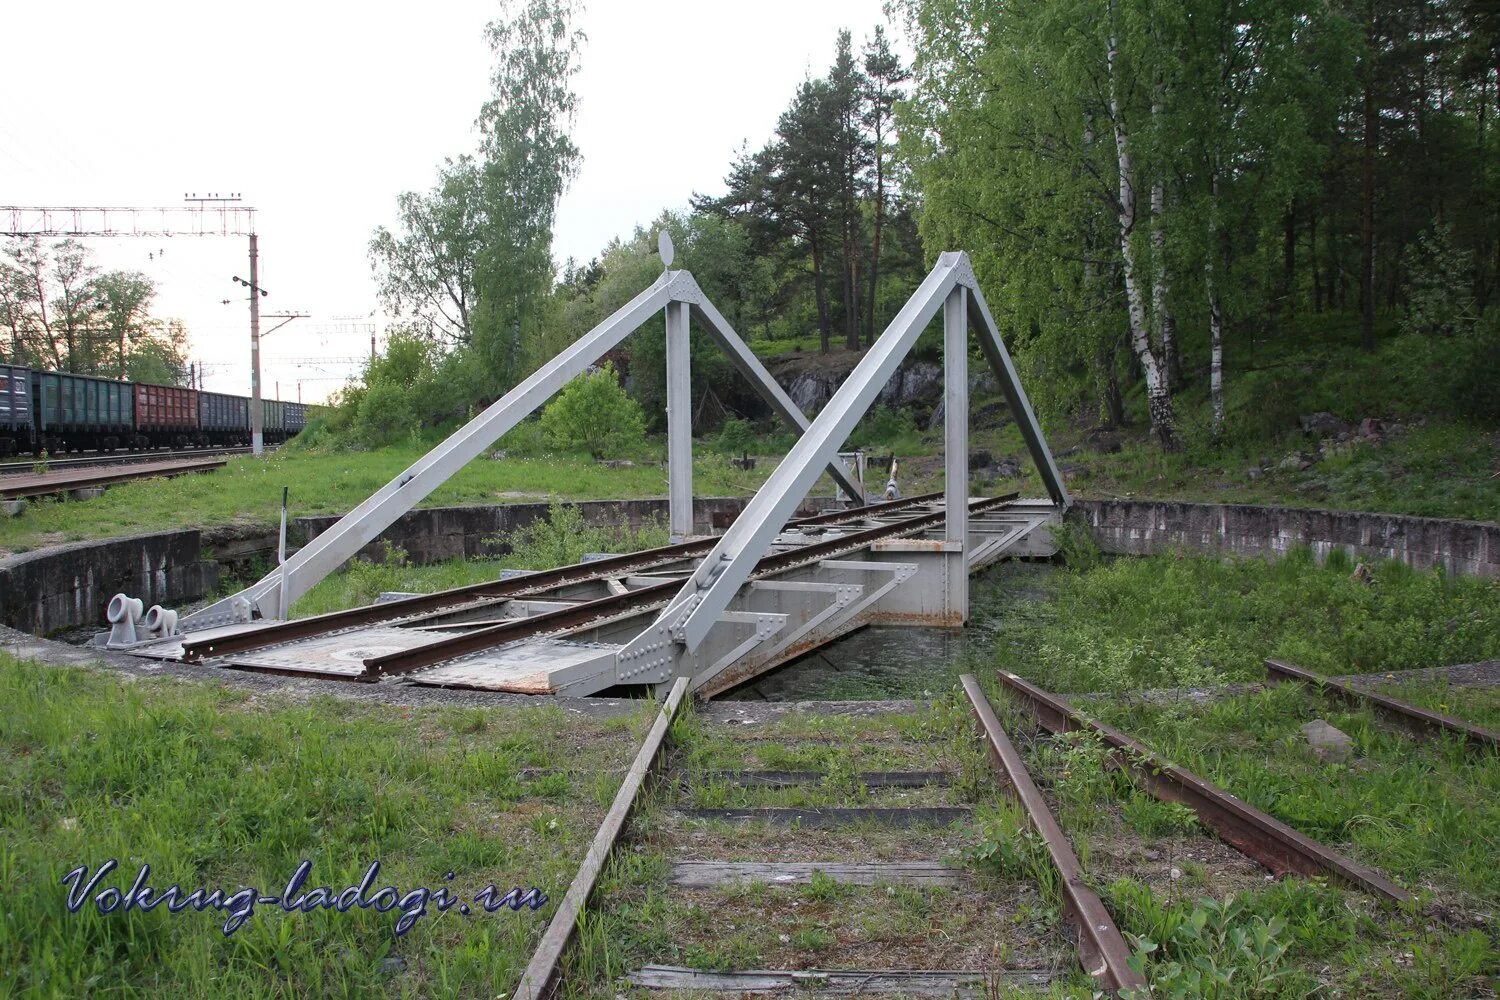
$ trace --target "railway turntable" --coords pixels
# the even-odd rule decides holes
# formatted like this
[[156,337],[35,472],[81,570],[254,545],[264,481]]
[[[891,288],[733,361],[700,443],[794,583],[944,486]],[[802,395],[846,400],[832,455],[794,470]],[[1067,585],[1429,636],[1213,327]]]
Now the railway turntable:
[[[1050,530],[1069,503],[1068,494],[965,254],[946,253],[814,420],[808,421],[686,272],[671,270],[254,585],[181,619],[157,607],[142,619],[139,604],[123,595],[112,604],[111,629],[97,644],[138,655],[240,669],[367,683],[397,678],[407,683],[531,694],[587,695],[624,686],[666,687],[684,675],[693,694],[709,698],[869,623],[960,627],[968,620],[968,575],[1006,556],[1052,554]],[[666,315],[670,546],[303,619],[289,619],[289,604],[356,552],[660,310]],[[722,537],[696,536],[693,523],[689,327],[695,319],[800,438]],[[945,489],[940,493],[870,504],[838,451],[929,323],[941,326],[944,346]],[[1049,496],[970,497],[968,459],[968,365],[971,333],[1001,386]],[[825,470],[851,502],[811,516],[795,516]]]

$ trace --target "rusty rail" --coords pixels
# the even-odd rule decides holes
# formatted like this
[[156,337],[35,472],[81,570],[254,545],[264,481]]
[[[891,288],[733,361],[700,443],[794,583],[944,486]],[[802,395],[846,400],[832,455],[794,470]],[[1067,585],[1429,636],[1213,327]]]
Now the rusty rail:
[[[116,466],[125,467],[144,463],[199,459],[223,455],[227,456],[248,455],[252,451],[249,446],[237,447],[208,447],[138,453],[107,452],[86,454],[71,458],[50,457],[47,464],[51,472],[61,472],[73,469],[95,468]],[[33,474],[37,459],[0,462],[0,477]],[[264,449],[269,452],[279,447],[267,444]]]
[[0,499],[14,499],[41,496],[69,491],[110,485],[141,479],[168,478],[180,475],[217,470],[227,464],[227,459],[196,458],[188,460],[152,462],[118,468],[112,471],[84,472],[50,472],[42,474],[8,475],[0,483]]
[[1323,677],[1296,665],[1267,658],[1265,662],[1269,679],[1276,682],[1293,681],[1304,683],[1331,697],[1357,707],[1374,708],[1418,738],[1429,738],[1435,735],[1450,734],[1460,736],[1474,749],[1500,749],[1500,734],[1447,715],[1441,714],[1376,692],[1366,691],[1338,681]]
[[1146,789],[1163,801],[1180,802],[1193,809],[1201,822],[1237,849],[1279,875],[1292,871],[1305,875],[1332,875],[1380,897],[1399,902],[1410,902],[1412,895],[1374,870],[1349,859],[1190,772],[1169,763],[1137,740],[1114,728],[1081,715],[1068,701],[1045,691],[1011,673],[999,671],[998,679],[1033,712],[1043,727],[1055,734],[1077,729],[1096,733],[1115,750],[1115,764],[1129,767]]
[[[513,597],[543,589],[594,581],[607,577],[637,572],[705,555],[711,550],[717,539],[709,538],[630,553],[530,574],[505,581],[488,581],[423,595],[312,616],[226,636],[183,642],[183,660],[197,663],[208,657],[231,655],[342,630],[424,614],[458,610],[484,599]],[[932,501],[940,494],[926,494],[908,499],[888,502],[791,521],[791,525],[842,523]]]
[[975,677],[965,673],[960,680],[992,759],[1006,777],[1010,794],[1024,808],[1031,826],[1040,834],[1060,879],[1065,914],[1077,933],[1079,953],[1084,968],[1112,997],[1124,990],[1144,989],[1147,984],[1142,974],[1129,966],[1131,952],[1099,895],[1086,883],[1082,868],[1072,847],[1029,774],[1019,753],[1003,728]]
[[[678,581],[666,581],[623,594],[596,599],[571,607],[494,625],[364,660],[366,677],[409,672],[525,638],[580,629],[631,611],[643,611],[664,607],[681,585]],[[943,522],[946,513],[938,511],[855,532],[761,558],[751,579],[757,579],[866,547],[876,541],[912,533]],[[1009,502],[1011,495],[970,502],[970,512],[981,512]],[[607,559],[585,565],[595,566]]]
[[670,727],[686,696],[688,677],[679,677],[675,681],[592,842],[576,876],[554,914],[513,995],[513,1000],[542,1000],[556,978],[561,959],[612,850],[659,755],[669,733]]
[[484,627],[408,649],[365,659],[363,676],[370,678],[408,673],[438,663],[521,639],[576,630],[632,612],[646,611],[664,607],[680,585],[675,581],[666,581],[619,595],[614,595],[555,610]]

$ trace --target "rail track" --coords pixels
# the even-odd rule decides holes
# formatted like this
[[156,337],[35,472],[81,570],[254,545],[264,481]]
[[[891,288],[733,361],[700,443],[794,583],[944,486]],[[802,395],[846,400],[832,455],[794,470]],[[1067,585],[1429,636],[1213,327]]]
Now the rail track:
[[[1082,865],[1064,828],[978,681],[967,674],[959,681],[975,726],[973,737],[994,765],[977,800],[961,796],[963,763],[944,756],[922,727],[896,725],[849,740],[852,729],[762,731],[711,720],[711,710],[693,710],[685,676],[672,686],[580,868],[513,993],[513,1000],[543,1000],[568,976],[575,928],[631,918],[634,896],[623,907],[595,894],[610,859],[630,833],[632,856],[666,854],[666,875],[650,917],[681,931],[702,917],[724,954],[734,955],[734,936],[796,909],[839,930],[806,939],[783,933],[762,967],[737,968],[702,958],[704,946],[675,941],[654,945],[664,961],[637,963],[621,978],[632,987],[654,992],[693,990],[724,995],[758,995],[807,989],[828,996],[986,997],[1043,988],[1058,978],[1086,976],[1099,994],[1113,997],[1147,987],[1129,946]],[[1088,728],[1117,751],[1105,765],[1129,769],[1140,788],[1193,809],[1203,827],[1242,854],[1239,864],[1248,870],[1333,876],[1390,904],[1411,901],[1406,890],[1159,758],[1126,734],[1092,722],[1059,697],[1008,674],[999,675],[1005,700],[1033,718],[1043,735]],[[1014,803],[1040,845],[1029,882],[1013,873],[998,882],[952,862],[954,843],[977,836],[984,803],[1003,795]],[[917,953],[869,932],[872,916],[893,898],[926,914]],[[819,746],[809,759],[848,762],[811,770],[757,770],[754,747],[775,744],[777,760]],[[1029,906],[1052,893],[1069,931],[1026,924],[1019,943],[1014,930]],[[806,955],[810,947],[818,956],[814,965],[775,960]],[[648,808],[644,827],[631,827],[633,814]],[[686,954],[699,957],[690,965],[664,959]],[[991,943],[1010,934],[1003,954]],[[719,746],[720,757],[705,756],[704,746]],[[858,770],[872,760],[884,769]]]
[[96,488],[140,479],[161,478],[216,470],[226,464],[228,458],[198,457],[187,459],[149,462],[93,469],[68,469],[28,475],[13,475],[0,480],[0,500],[18,500]]
[[[719,540],[708,538],[542,571],[300,619],[225,622],[179,635],[148,639],[129,648],[135,655],[229,668],[338,681],[372,683],[393,678],[419,685],[532,694],[592,694],[619,685],[655,684],[663,692],[673,676],[661,670],[660,641],[633,653],[629,644],[652,624]],[[972,572],[999,558],[1056,514],[1008,494],[968,502],[970,528],[979,540],[960,562],[957,551],[928,536],[944,525],[945,508],[930,495],[793,519],[749,574],[739,608],[724,619],[750,632],[731,633],[701,655],[691,688],[698,697],[711,697],[873,621],[953,625],[931,588],[893,593],[925,564],[934,578],[941,559]]]
[[1265,663],[1269,679],[1274,682],[1294,682],[1306,685],[1333,699],[1358,708],[1370,708],[1417,738],[1426,739],[1441,736],[1452,736],[1463,740],[1472,751],[1500,750],[1500,734],[1449,715],[1438,713],[1391,697],[1319,676],[1301,667],[1286,662],[1268,659]]
[[[204,448],[136,453],[112,453],[92,454],[71,458],[49,458],[46,464],[48,471],[59,471],[107,466],[126,466],[135,464],[251,454],[251,447]],[[0,462],[0,477],[11,475],[35,475],[38,462],[34,460]],[[264,450],[273,451],[273,447],[269,446]]]

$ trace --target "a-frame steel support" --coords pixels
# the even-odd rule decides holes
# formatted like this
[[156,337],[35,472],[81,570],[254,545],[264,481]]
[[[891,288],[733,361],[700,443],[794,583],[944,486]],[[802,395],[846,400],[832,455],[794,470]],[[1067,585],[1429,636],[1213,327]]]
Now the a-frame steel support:
[[[676,415],[669,414],[670,521],[674,532],[691,532],[691,432],[687,350],[689,310],[728,353],[732,362],[783,419],[799,434],[810,426],[807,419],[749,350],[697,284],[689,271],[666,271],[655,282],[387,484],[257,583],[182,620],[184,631],[249,621],[254,616],[273,618],[323,578],[338,569],[410,509],[611,350],[658,312],[667,310],[669,382],[669,405],[675,404]],[[861,488],[836,454],[825,466],[847,495],[863,500]]]
[[[947,575],[964,579],[962,563],[967,556],[967,328],[973,325],[985,356],[997,376],[1051,499],[1060,510],[1069,504],[1068,494],[965,253],[943,253],[933,269],[770,477],[654,623],[621,651],[621,659],[638,656],[641,650],[660,650],[664,641],[680,645],[690,656],[729,610],[729,605],[829,461],[837,461],[837,452],[940,308],[944,311],[946,488],[947,502],[945,540],[959,552],[960,572]],[[949,600],[962,601],[960,615],[967,617],[967,579],[949,584]],[[658,658],[663,669],[676,657]],[[639,679],[660,682],[669,675]]]

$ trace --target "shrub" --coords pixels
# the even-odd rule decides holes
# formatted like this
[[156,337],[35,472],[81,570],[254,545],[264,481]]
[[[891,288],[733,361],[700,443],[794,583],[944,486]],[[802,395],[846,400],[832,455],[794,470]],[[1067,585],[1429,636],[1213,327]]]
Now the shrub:
[[621,388],[613,365],[606,363],[602,368],[577,376],[542,413],[541,426],[550,444],[561,449],[584,449],[597,459],[638,449],[644,444],[645,420],[641,407]]
[[533,457],[543,454],[548,450],[546,435],[539,420],[526,419],[507,432],[497,443],[497,449],[505,451],[510,457]]
[[390,382],[377,382],[366,389],[359,402],[355,417],[355,425],[360,439],[367,444],[376,446],[390,442],[412,431],[417,425],[410,392],[404,387]]
[[1452,410],[1460,416],[1493,425],[1500,423],[1500,392],[1495,392],[1495,372],[1500,370],[1500,323],[1492,313],[1488,321],[1452,341],[1449,362],[1437,368],[1446,375],[1446,395]]
[[755,445],[755,434],[753,424],[747,420],[736,418],[729,418],[722,426],[714,444],[715,449],[722,452],[736,455],[747,452]]
[[666,530],[658,523],[651,523],[635,531],[624,525],[618,527],[593,525],[586,521],[579,507],[554,501],[549,507],[548,517],[535,519],[507,538],[497,536],[496,541],[507,541],[513,550],[505,562],[519,568],[540,569],[571,565],[581,562],[585,554],[592,552],[633,551],[666,544]]
[[920,435],[914,414],[908,409],[892,409],[879,405],[862,420],[851,437],[851,443],[861,447],[879,446],[909,453],[921,448]]

